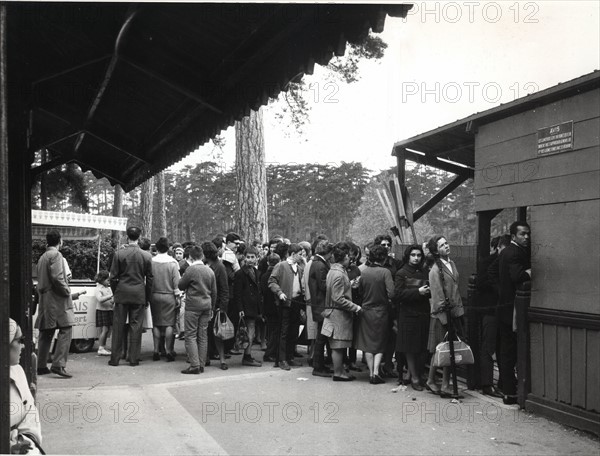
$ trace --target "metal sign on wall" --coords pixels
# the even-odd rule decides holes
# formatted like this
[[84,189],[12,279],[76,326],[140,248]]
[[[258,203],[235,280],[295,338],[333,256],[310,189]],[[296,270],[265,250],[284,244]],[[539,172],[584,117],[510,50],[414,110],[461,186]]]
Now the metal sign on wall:
[[537,151],[538,155],[548,155],[568,151],[573,149],[573,121],[569,121],[560,124],[540,129],[537,132]]

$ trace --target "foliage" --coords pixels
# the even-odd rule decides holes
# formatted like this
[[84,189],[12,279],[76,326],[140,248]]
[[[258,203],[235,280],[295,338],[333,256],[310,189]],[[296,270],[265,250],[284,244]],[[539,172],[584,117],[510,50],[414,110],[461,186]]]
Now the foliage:
[[[365,60],[378,60],[383,57],[387,44],[378,36],[367,34],[361,41],[347,44],[345,56],[332,58],[326,67],[325,81],[336,83],[342,82],[348,84],[360,81],[360,61]],[[300,138],[304,134],[306,126],[310,121],[311,104],[309,100],[312,93],[311,89],[307,84],[302,73],[289,82],[273,103],[276,108],[273,113],[275,118],[283,124],[292,128],[285,128],[286,136],[291,131],[295,131]]]
[[[84,279],[93,280],[96,274],[97,266],[98,240],[64,240],[61,252],[69,265],[72,272],[72,279]],[[114,250],[111,244],[110,234],[106,234],[102,239],[100,249],[100,270],[109,270],[110,264]],[[33,254],[32,258],[33,264],[37,264],[39,257],[46,251],[46,244],[45,240],[37,239],[33,239]]]
[[[33,183],[32,200],[32,208],[43,208],[44,203],[42,200],[42,184],[45,188],[45,195],[47,195],[45,203],[47,210],[56,210],[79,211],[89,212],[86,184],[87,180],[79,166],[73,163],[69,163],[52,169],[43,176],[38,175]],[[41,160],[37,164],[41,164]]]

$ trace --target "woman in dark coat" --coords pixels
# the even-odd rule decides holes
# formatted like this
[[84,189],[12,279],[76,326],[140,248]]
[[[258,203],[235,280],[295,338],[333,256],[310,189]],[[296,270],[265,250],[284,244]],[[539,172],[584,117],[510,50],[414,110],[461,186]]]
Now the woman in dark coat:
[[386,345],[389,320],[389,312],[390,300],[394,293],[394,285],[392,276],[390,271],[382,265],[387,256],[387,249],[382,246],[375,246],[369,253],[369,265],[361,273],[359,284],[359,290],[362,300],[362,311],[359,322],[356,347],[364,352],[370,373],[370,384],[386,383],[379,375],[379,368]]
[[419,381],[423,371],[428,342],[430,318],[430,305],[429,300],[430,294],[428,282],[429,272],[424,263],[425,258],[422,246],[414,244],[405,250],[403,260],[403,266],[395,275],[395,290],[394,303],[397,309],[398,325],[398,332],[396,340],[396,353],[402,353],[406,355],[408,367],[411,377],[411,382],[413,389],[420,391],[424,390]]

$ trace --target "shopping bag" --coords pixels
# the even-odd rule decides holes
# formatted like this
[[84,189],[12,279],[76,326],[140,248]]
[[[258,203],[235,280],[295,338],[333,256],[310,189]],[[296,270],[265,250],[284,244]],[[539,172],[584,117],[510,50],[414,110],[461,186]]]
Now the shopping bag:
[[221,340],[228,340],[233,338],[235,334],[234,328],[233,324],[227,315],[226,312],[220,311],[214,320],[213,327],[213,332],[215,337]]
[[243,317],[240,317],[239,323],[234,345],[235,350],[244,350],[248,347],[250,343],[247,326]]
[[[457,337],[458,340],[454,341],[454,345],[455,365],[461,365],[474,364],[474,359],[472,351],[468,344],[464,342]],[[437,367],[447,367],[451,365],[450,356],[450,341],[444,341],[436,346],[433,363]]]

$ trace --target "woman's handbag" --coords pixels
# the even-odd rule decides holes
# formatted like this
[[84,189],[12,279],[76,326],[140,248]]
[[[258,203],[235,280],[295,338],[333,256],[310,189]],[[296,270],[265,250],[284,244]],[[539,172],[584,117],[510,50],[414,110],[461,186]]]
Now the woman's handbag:
[[243,317],[240,317],[237,334],[236,333],[234,346],[235,350],[244,350],[248,347],[250,343],[248,331],[246,323]]
[[218,316],[214,319],[213,328],[213,332],[215,337],[221,340],[228,340],[233,338],[235,334],[234,328],[233,324],[225,312],[220,311]]
[[[453,342],[454,349],[455,365],[461,365],[474,364],[474,357],[471,348],[457,336],[457,340]],[[445,340],[436,346],[433,362],[434,366],[439,367],[448,367],[451,365],[450,356],[450,341],[446,341],[448,334],[445,335]]]

